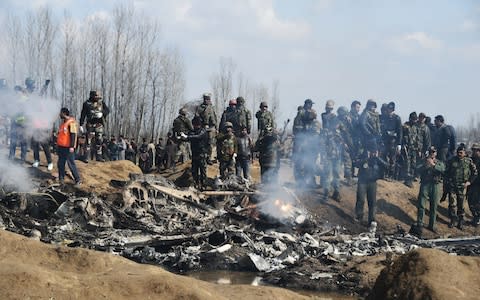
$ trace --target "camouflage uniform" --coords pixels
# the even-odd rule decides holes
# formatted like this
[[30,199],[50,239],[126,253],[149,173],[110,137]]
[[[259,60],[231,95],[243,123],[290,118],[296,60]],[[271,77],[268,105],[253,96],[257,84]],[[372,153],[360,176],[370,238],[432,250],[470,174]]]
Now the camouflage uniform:
[[[272,128],[272,129],[276,128],[276,126],[273,114],[269,111],[267,110],[263,111],[263,110],[258,110],[255,115],[257,119],[258,123],[258,126],[259,136],[263,135],[267,128]],[[262,109],[263,105],[267,108],[267,105],[265,101],[260,104],[260,108]]]
[[192,176],[194,180],[195,185],[200,189],[204,189],[205,187],[207,176],[207,163],[209,147],[209,135],[205,128],[201,127],[200,119],[198,122],[198,127],[189,132],[187,138],[190,142],[192,146]]
[[[480,176],[477,176],[476,178],[467,189],[468,204],[473,216],[473,222],[472,222],[474,226],[478,226],[480,223]],[[472,160],[476,167],[478,172],[480,169],[480,157],[475,153],[480,151],[480,143],[474,143],[472,146]]]
[[414,125],[417,127],[418,138],[419,150],[419,154],[420,156],[416,158],[424,158],[425,154],[430,147],[431,145],[431,141],[430,130],[429,128],[426,124],[418,122]]
[[315,177],[317,172],[316,163],[319,151],[318,152],[319,134],[319,125],[316,112],[311,106],[314,103],[308,98],[305,103],[302,111],[296,115],[301,119],[296,121],[298,123],[295,138],[295,149],[293,157],[294,165],[294,175],[297,183],[307,186],[315,186],[316,182]]
[[334,127],[333,123],[337,123],[339,121],[331,119],[331,125],[333,128],[328,129],[323,127],[321,134],[321,149],[323,166],[323,170],[321,178],[321,184],[324,190],[323,201],[327,201],[330,193],[330,188],[333,187],[333,192],[332,199],[339,201],[340,199],[340,188],[339,184],[341,164],[343,153],[343,141],[338,126]]
[[[464,156],[466,157],[461,158],[457,155],[448,161],[445,175],[446,185],[451,195],[449,199],[449,207],[450,227],[454,227],[454,223],[457,219],[459,228],[463,227],[464,211],[464,202],[466,189],[465,188],[465,183],[468,182],[473,183],[477,175],[477,169],[471,158]],[[457,153],[462,148],[458,147]]]
[[[106,118],[109,114],[109,110],[102,98],[99,92],[95,91],[90,91],[90,96],[88,100],[84,102],[81,112],[80,122],[80,126],[83,126],[86,119],[87,138],[85,144],[87,154],[91,150],[92,142],[95,146],[95,157],[97,161],[103,161],[102,153],[102,149],[104,129]],[[90,158],[93,159],[93,154],[94,153],[90,152]]]
[[[385,115],[383,119],[382,130],[383,151],[382,156],[389,164],[389,167],[386,171],[386,177],[394,179],[398,179],[398,172],[399,170],[397,162],[398,155],[397,150],[398,146],[402,144],[402,125],[400,117],[394,113]],[[387,106],[390,110],[394,110],[395,106],[391,101]]]
[[206,163],[210,163],[210,159],[212,155],[213,150],[213,146],[215,143],[215,139],[217,127],[217,118],[215,110],[210,102],[209,104],[211,98],[210,94],[206,93],[203,96],[204,102],[196,108],[195,115],[201,119],[202,125],[206,128],[210,138],[209,143],[209,157]]
[[259,152],[259,161],[261,169],[261,182],[265,184],[272,183],[276,183],[278,179],[279,162],[279,144],[278,135],[271,128],[267,128],[263,135],[257,141],[255,145],[255,149]]
[[[429,216],[429,223],[428,228],[431,230],[435,230],[435,226],[438,203],[440,197],[442,182],[442,178],[445,171],[445,165],[441,160],[437,160],[436,157],[431,158],[433,165],[429,164],[426,157],[422,162],[417,169],[421,180],[417,206],[418,210],[417,217],[417,222],[418,228],[422,229],[425,210],[425,202],[430,201]],[[432,148],[430,153],[437,150]]]
[[410,122],[405,122],[403,126],[403,137],[401,153],[401,157],[403,164],[403,173],[405,180],[405,184],[410,187],[412,187],[412,182],[414,177],[415,171],[417,164],[417,159],[418,153],[420,149],[419,142],[419,135],[418,128],[413,120],[408,121]]
[[348,185],[352,185],[353,169],[353,161],[356,157],[355,156],[353,141],[352,135],[353,131],[352,123],[350,118],[346,107],[341,107],[337,110],[338,116],[338,127],[342,140],[342,160],[344,168],[344,176],[346,180]]
[[[239,136],[243,127],[247,129],[247,134],[251,134],[251,122],[252,116],[250,110],[248,110],[245,106],[245,101],[243,97],[237,97],[236,102],[237,104],[235,114],[235,121],[233,124],[233,129],[236,136]],[[273,123],[273,115],[272,117],[272,125]]]
[[[228,131],[218,135],[217,143],[218,151],[217,149],[220,166],[220,176],[223,178],[227,177],[232,174],[235,174],[235,158],[237,151],[237,143],[236,138],[232,131]],[[226,123],[226,128],[232,128],[232,123]]]
[[177,154],[176,161],[180,160],[183,163],[191,158],[190,155],[190,146],[188,142],[180,139],[181,132],[185,134],[193,130],[191,122],[186,116],[186,112],[184,109],[180,109],[180,113],[178,117],[173,121],[173,129],[174,137],[176,138],[178,146],[178,150]]

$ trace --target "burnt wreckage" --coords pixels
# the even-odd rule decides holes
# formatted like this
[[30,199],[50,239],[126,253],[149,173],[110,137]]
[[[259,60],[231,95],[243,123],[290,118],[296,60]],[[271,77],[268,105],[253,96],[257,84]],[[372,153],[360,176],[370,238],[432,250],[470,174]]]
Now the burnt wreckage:
[[69,192],[62,191],[55,185],[41,188],[35,193],[21,193],[10,191],[5,187],[1,188],[0,226],[10,231],[29,236],[48,243],[106,251],[143,263],[156,264],[178,273],[196,270],[230,270],[259,272],[264,282],[285,287],[329,291],[334,290],[352,294],[364,294],[368,288],[360,286],[360,271],[351,262],[357,258],[386,253],[386,264],[390,263],[393,255],[402,254],[416,247],[438,248],[453,253],[468,255],[480,255],[479,237],[453,239],[421,240],[401,230],[391,235],[381,235],[375,232],[367,232],[356,235],[347,234],[344,229],[328,223],[309,213],[292,190],[284,187],[255,190],[243,183],[238,183],[234,179],[217,183],[217,191],[200,192],[192,188],[180,190],[172,183],[160,176],[131,174],[131,181],[118,181],[112,180],[111,184],[119,188],[120,192],[101,197],[72,188]]

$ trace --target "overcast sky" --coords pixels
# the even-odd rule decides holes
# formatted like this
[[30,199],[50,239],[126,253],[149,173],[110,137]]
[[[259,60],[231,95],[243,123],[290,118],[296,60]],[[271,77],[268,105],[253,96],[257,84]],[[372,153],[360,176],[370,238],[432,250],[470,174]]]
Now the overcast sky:
[[186,100],[197,97],[210,88],[209,77],[217,70],[220,57],[231,57],[237,65],[237,69],[256,82],[270,86],[275,78],[279,81],[282,117],[294,117],[297,107],[307,98],[314,99],[316,111],[322,111],[326,100],[334,99],[338,105],[348,106],[356,98],[364,104],[369,97],[380,103],[396,101],[398,113],[404,121],[411,111],[424,112],[430,115],[443,114],[447,122],[456,125],[466,125],[469,116],[479,111],[480,63],[480,0],[400,0],[396,1],[368,0],[310,0],[170,0],[121,1],[67,0],[0,0],[0,7],[2,16],[9,12],[22,15],[26,9],[48,4],[59,17],[65,9],[80,20],[95,14],[108,18],[114,6],[120,3],[132,3],[137,11],[158,18],[162,27],[162,43],[179,47],[185,60],[187,85]]

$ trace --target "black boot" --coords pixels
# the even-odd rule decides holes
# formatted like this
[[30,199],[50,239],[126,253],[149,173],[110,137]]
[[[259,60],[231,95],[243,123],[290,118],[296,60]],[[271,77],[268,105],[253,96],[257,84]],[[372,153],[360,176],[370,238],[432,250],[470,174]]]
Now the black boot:
[[455,225],[456,218],[450,218],[450,223],[448,225],[449,228],[453,228]]
[[463,230],[464,222],[463,217],[460,217],[458,221],[457,227],[459,230]]

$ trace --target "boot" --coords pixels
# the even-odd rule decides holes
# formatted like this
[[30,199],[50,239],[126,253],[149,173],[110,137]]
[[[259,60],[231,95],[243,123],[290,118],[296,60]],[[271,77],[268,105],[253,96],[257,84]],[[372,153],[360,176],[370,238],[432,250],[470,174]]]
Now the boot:
[[453,228],[455,225],[456,218],[450,218],[450,223],[448,225],[449,228]]
[[457,227],[459,230],[463,230],[464,222],[463,217],[460,217],[458,221]]
[[341,196],[339,191],[337,190],[336,189],[333,193],[332,198],[333,199],[338,202],[341,200]]

